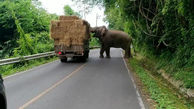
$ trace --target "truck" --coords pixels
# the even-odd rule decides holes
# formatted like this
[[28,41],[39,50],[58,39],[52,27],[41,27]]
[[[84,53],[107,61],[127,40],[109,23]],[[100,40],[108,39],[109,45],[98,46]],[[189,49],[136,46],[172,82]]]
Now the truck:
[[90,25],[87,21],[83,20],[76,16],[61,16],[60,15],[59,20],[53,20],[51,21],[50,34],[52,39],[54,39],[54,48],[56,55],[60,58],[61,62],[67,62],[67,59],[70,58],[75,58],[84,61],[89,57],[89,49],[90,31]]

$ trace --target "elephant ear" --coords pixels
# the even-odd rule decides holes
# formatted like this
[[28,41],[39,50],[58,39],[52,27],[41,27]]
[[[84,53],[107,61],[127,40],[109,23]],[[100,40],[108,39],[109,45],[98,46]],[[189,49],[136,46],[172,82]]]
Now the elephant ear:
[[104,36],[106,34],[107,30],[107,29],[104,25],[101,29],[101,36]]

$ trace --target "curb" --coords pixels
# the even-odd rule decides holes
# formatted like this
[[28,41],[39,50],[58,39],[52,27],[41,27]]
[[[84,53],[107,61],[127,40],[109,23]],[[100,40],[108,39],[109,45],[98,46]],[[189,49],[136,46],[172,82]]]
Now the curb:
[[190,98],[194,98],[194,89],[188,89],[183,87],[183,82],[179,80],[176,80],[168,74],[167,73],[166,74],[164,70],[159,70],[158,73],[160,73],[163,78],[169,82],[175,87],[180,90],[178,91],[183,94],[185,97]]

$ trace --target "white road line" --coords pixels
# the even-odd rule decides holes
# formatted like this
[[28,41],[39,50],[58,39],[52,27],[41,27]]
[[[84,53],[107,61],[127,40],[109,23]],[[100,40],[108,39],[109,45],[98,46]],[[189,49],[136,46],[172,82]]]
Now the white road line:
[[137,96],[139,103],[139,104],[141,108],[141,109],[145,109],[145,106],[141,97],[134,81],[134,80],[131,75],[126,63],[124,58],[123,55],[122,51],[121,50],[121,54],[126,68],[128,72],[129,77],[132,81],[134,87],[136,91]]

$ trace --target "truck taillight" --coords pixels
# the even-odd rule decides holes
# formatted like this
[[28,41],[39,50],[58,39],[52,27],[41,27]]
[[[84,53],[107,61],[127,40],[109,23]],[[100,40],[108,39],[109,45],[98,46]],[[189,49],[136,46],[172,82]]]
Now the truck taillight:
[[59,55],[63,54],[61,53],[63,52],[58,52]]

